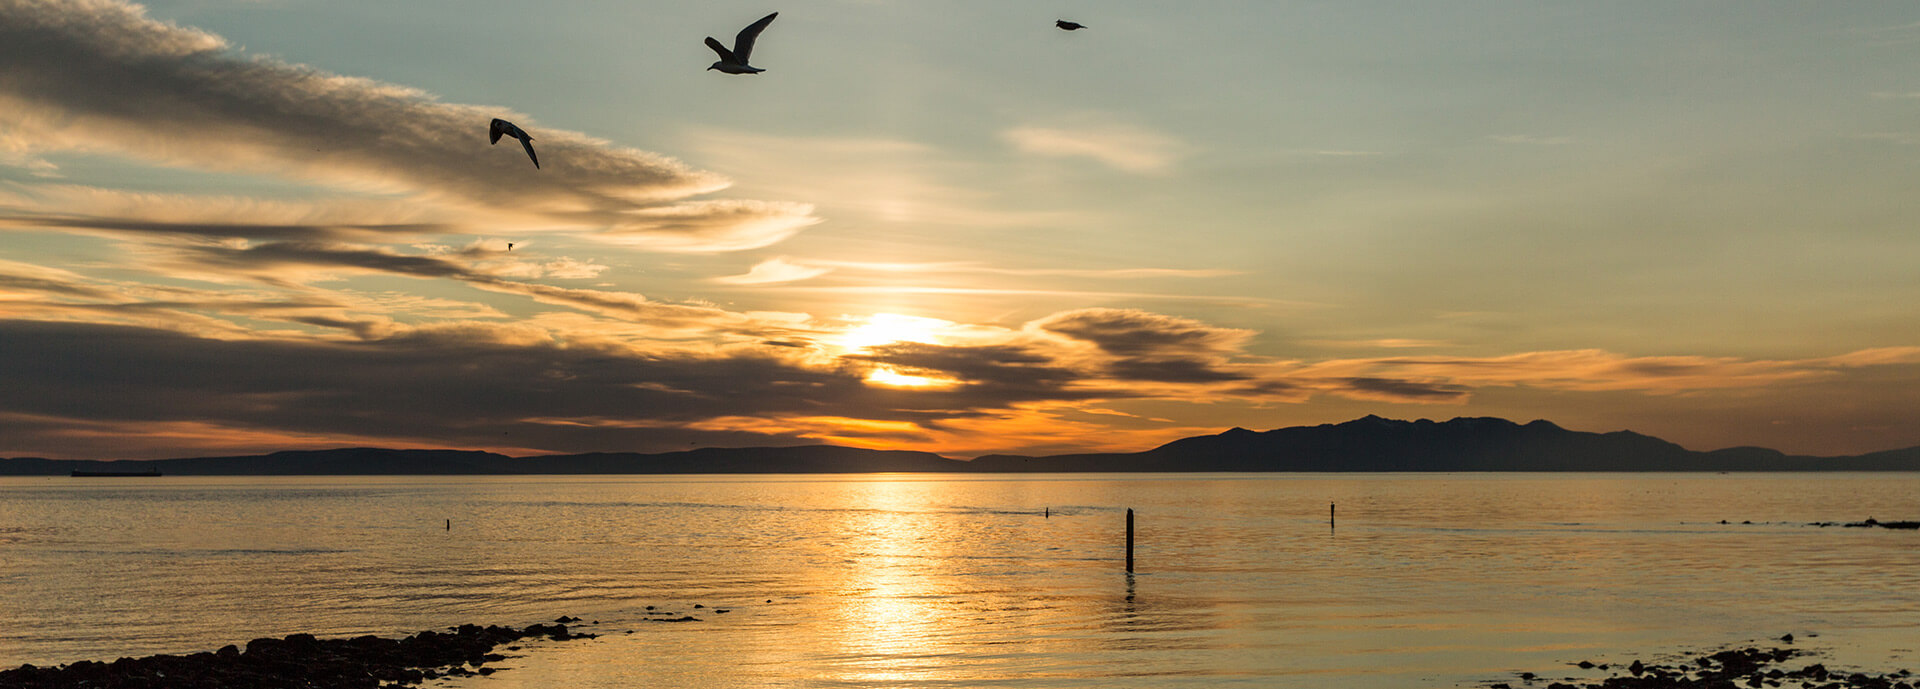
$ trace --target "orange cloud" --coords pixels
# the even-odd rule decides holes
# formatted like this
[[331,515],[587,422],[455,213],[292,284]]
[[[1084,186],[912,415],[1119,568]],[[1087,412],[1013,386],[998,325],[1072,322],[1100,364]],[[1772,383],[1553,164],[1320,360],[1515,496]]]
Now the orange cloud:
[[[686,200],[728,187],[728,180],[656,154],[619,146],[578,133],[547,127],[522,114],[486,106],[447,104],[417,90],[242,54],[213,34],[150,19],[141,7],[112,0],[53,2],[6,0],[0,8],[0,149],[19,159],[46,152],[73,151],[127,156],[166,166],[263,173],[320,183],[332,194],[404,194],[416,209],[438,208],[439,212],[414,212],[413,224],[444,224],[480,216],[517,231],[546,231],[559,224],[630,245],[669,251],[731,251],[773,244],[816,222],[809,205],[739,200]],[[272,224],[326,225],[319,217],[233,227],[224,215],[287,216],[286,209],[209,204],[199,216],[149,201],[128,206],[69,204],[21,220],[106,230],[158,230],[218,236],[287,236]],[[546,167],[535,170],[520,154],[487,146],[485,123],[503,116],[532,131]],[[408,214],[403,204],[386,202],[390,210]]]

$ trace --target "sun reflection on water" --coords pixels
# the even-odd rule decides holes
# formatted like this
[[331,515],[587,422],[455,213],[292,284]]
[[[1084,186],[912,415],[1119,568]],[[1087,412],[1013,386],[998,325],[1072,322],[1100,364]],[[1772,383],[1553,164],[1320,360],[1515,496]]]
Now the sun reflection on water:
[[846,673],[845,681],[884,685],[908,682],[928,676],[927,658],[943,655],[947,639],[935,623],[945,616],[936,608],[949,598],[940,588],[941,578],[923,570],[926,563],[939,561],[951,554],[950,541],[939,532],[940,525],[929,518],[926,487],[914,481],[882,481],[865,482],[855,490],[843,523],[847,559],[836,601],[839,627],[847,633],[839,637],[835,663]]

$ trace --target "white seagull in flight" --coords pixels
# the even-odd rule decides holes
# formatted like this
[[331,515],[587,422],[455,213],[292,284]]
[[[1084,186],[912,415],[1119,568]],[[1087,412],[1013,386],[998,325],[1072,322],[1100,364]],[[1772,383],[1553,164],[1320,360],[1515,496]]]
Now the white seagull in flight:
[[495,117],[490,124],[489,135],[491,143],[496,144],[503,135],[519,139],[536,168],[540,168],[537,157],[531,144],[532,137],[523,130],[512,123]]
[[766,70],[749,65],[750,55],[757,37],[777,16],[777,11],[762,18],[743,29],[736,36],[733,48],[730,50],[711,36],[705,38],[705,44],[717,53],[720,59],[712,64],[707,70],[718,70],[728,74],[756,74]]

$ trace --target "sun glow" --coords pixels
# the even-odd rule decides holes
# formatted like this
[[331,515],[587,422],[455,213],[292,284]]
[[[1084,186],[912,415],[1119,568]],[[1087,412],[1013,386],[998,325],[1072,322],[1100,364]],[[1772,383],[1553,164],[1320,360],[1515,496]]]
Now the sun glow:
[[893,367],[881,365],[874,367],[864,380],[870,384],[889,387],[922,388],[944,387],[958,384],[957,380],[948,378],[919,376],[903,373]]
[[936,343],[938,330],[953,323],[938,319],[887,313],[879,313],[867,317],[863,324],[845,331],[839,338],[839,344],[851,350],[858,350],[875,346],[900,342]]
[[[869,315],[862,324],[846,331],[838,338],[838,344],[850,351],[862,351],[879,346],[900,343],[938,344],[940,330],[955,325],[945,320],[888,313]],[[864,380],[869,384],[890,387],[913,388],[932,388],[956,385],[959,381],[950,378],[914,375],[885,364],[875,364]]]

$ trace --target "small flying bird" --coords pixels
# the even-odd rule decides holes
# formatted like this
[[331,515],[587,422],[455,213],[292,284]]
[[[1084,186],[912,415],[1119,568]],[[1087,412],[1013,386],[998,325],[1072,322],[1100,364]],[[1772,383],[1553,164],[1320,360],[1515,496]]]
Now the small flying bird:
[[749,65],[750,55],[757,37],[777,16],[779,12],[774,12],[749,25],[738,33],[731,51],[711,36],[705,38],[705,44],[719,55],[720,59],[712,64],[707,70],[718,70],[728,74],[756,74],[766,70]]
[[538,160],[531,143],[532,137],[519,127],[510,122],[495,117],[491,122],[489,131],[490,143],[497,144],[503,134],[518,139],[522,144],[536,168],[539,168]]
[[1085,25],[1075,22],[1067,20],[1056,20],[1056,26],[1062,30],[1071,31],[1087,28]]

